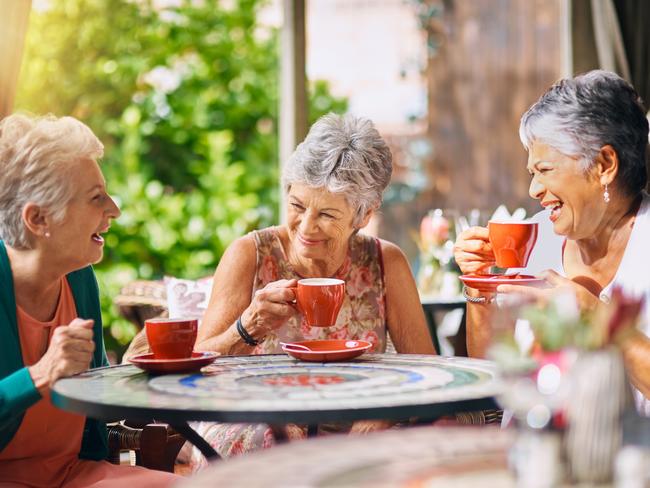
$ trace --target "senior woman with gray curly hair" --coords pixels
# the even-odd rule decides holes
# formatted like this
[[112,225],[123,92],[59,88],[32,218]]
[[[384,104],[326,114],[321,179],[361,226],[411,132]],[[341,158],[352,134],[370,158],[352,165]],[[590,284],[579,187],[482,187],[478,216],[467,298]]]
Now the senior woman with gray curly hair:
[[108,364],[103,345],[99,293],[91,264],[99,262],[103,254],[103,235],[120,212],[108,193],[97,160],[103,153],[103,146],[87,126],[70,117],[51,117],[35,118],[13,115],[0,122],[0,317],[0,486],[126,486],[168,486],[178,478],[173,475],[129,466],[116,466],[103,461],[107,454],[106,427],[103,423],[54,408],[50,400],[50,387],[56,380]]
[[[286,224],[253,232],[237,240],[227,249],[215,273],[211,299],[199,331],[197,349],[218,351],[225,354],[261,354],[282,352],[280,342],[310,339],[356,339],[370,341],[374,352],[385,352],[388,332],[398,352],[435,354],[409,264],[401,250],[394,244],[359,233],[381,204],[383,191],[389,183],[392,170],[392,157],[388,147],[370,120],[348,115],[342,116],[330,114],[317,121],[284,167],[283,182],[287,195]],[[326,328],[309,326],[296,310],[294,289],[298,279],[309,277],[333,277],[346,281],[346,295],[335,326]],[[223,457],[272,443],[266,426],[229,426],[211,424],[197,427]],[[241,334],[235,325],[239,318],[247,334]]]
[[[647,183],[648,122],[645,110],[634,88],[614,73],[598,70],[556,83],[521,117],[520,137],[528,152],[528,171],[531,177],[529,193],[545,209],[534,218],[540,222],[540,235],[525,272],[543,276],[550,288],[502,285],[497,288],[497,293],[519,293],[533,298],[546,299],[559,287],[573,290],[581,310],[591,310],[610,299],[614,287],[620,287],[625,294],[645,296],[645,306],[639,331],[650,335],[650,269],[647,263],[650,246],[650,198],[644,190]],[[468,289],[468,349],[471,355],[482,357],[492,335],[488,318],[494,305],[494,294]],[[464,273],[480,272],[495,263],[486,228],[471,228],[459,236],[455,248],[455,258]],[[626,365],[636,391],[637,407],[646,415],[650,414],[650,374],[650,358],[647,341],[637,340],[625,342],[623,349]]]

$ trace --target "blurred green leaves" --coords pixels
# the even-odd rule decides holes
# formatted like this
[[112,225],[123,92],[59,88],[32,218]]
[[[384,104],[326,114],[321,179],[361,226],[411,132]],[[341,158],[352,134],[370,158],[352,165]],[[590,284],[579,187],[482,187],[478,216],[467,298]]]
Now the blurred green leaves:
[[[216,0],[157,1],[137,0],[70,0],[46,2],[47,8],[32,11],[16,109],[39,114],[73,115],[88,124],[106,145],[103,169],[109,188],[123,211],[107,236],[105,259],[97,267],[109,347],[119,349],[131,339],[134,327],[118,316],[111,302],[122,286],[134,279],[155,279],[167,275],[195,278],[211,274],[228,244],[248,231],[275,223],[278,215],[278,153],[277,149],[278,53],[276,29],[257,23],[258,14],[266,3],[260,0],[238,0],[229,9]],[[319,80],[311,85],[310,120],[330,111],[343,112],[347,108],[345,100],[332,98],[327,83]]]

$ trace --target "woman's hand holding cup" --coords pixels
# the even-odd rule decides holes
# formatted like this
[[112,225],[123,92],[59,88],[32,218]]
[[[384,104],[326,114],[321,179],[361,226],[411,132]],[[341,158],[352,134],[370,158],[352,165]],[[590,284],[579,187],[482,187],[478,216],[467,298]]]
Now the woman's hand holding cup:
[[49,346],[42,358],[36,363],[28,368],[36,387],[39,388],[48,387],[61,378],[80,373],[88,369],[95,349],[93,338],[93,320],[85,320],[76,318],[67,326],[63,325],[55,328]]
[[482,273],[491,266],[495,265],[501,268],[525,268],[537,238],[538,228],[538,223],[526,221],[508,222],[489,221],[488,228],[480,227],[471,227],[460,234],[454,246],[454,256],[463,274]]
[[242,324],[250,335],[257,337],[262,337],[271,331],[279,328],[290,318],[298,313],[294,304],[296,299],[295,291],[297,284],[297,280],[293,279],[289,280],[284,279],[269,283],[263,288],[255,292],[252,302],[244,312],[241,317]]
[[454,257],[463,274],[472,274],[484,272],[490,267],[495,265],[495,258],[493,250],[489,240],[489,233],[487,228],[483,227],[471,227],[464,231],[458,236],[454,246]]

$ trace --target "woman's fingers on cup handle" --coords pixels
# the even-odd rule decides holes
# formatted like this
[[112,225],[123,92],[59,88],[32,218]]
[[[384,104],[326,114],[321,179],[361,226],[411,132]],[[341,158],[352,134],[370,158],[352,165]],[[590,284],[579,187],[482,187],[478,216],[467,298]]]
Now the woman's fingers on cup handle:
[[495,264],[494,259],[486,258],[486,257],[470,253],[462,253],[456,256],[456,261],[464,274],[478,273],[487,269]]
[[456,262],[464,262],[471,263],[475,262],[480,263],[484,263],[490,265],[494,264],[495,260],[493,255],[486,255],[463,251],[455,255]]
[[489,242],[481,240],[468,240],[463,243],[462,247],[458,247],[458,251],[463,252],[468,252],[488,256],[493,256],[493,250],[491,245]]
[[268,283],[265,287],[266,288],[280,288],[278,289],[296,287],[297,285],[297,280],[295,279],[281,279],[276,281]]
[[291,304],[286,302],[280,303],[272,303],[274,302],[268,304],[267,311],[270,314],[281,317],[286,317],[293,316],[297,311],[296,307]]
[[268,291],[265,297],[267,301],[274,303],[281,303],[283,304],[293,302],[296,300],[296,288],[290,287],[286,288],[276,288]]
[[474,226],[467,229],[460,234],[459,239],[466,240],[464,241],[470,240],[477,239],[485,241],[489,241],[489,230],[485,227]]

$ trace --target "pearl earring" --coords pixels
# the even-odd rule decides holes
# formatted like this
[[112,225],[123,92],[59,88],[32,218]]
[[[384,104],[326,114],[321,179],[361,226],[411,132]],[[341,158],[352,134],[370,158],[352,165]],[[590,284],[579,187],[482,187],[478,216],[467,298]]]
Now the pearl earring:
[[48,232],[46,231],[44,235],[45,235],[46,238],[49,238],[51,236],[50,232]]
[[608,186],[606,182],[603,196],[603,198],[605,203],[609,203],[610,199],[610,195],[608,191]]

